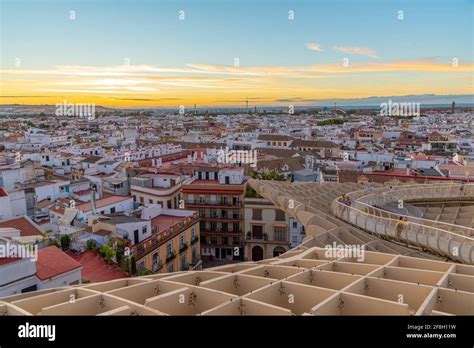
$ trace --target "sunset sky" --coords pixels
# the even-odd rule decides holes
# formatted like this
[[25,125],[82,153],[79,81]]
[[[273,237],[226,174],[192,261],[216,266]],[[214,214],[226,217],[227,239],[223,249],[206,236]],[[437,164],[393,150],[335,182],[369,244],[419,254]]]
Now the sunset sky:
[[[80,1],[0,0],[0,81],[0,104],[54,104],[64,102],[86,102],[109,106],[243,105],[248,97],[249,105],[309,105],[314,99],[347,98],[425,94],[473,94],[473,4],[472,0],[365,0],[283,1],[248,0],[128,1],[86,0]],[[289,11],[294,11],[294,20],[289,20]],[[180,11],[184,11],[184,20],[180,20]]]

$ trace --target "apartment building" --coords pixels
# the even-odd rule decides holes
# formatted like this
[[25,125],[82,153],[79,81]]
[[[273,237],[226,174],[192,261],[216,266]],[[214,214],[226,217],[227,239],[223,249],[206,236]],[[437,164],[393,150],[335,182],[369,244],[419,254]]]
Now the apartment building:
[[244,170],[240,167],[230,167],[222,168],[207,166],[194,170],[194,176],[183,186],[182,191],[186,209],[192,209],[199,213],[200,222],[202,259],[208,261],[216,260],[231,261],[244,259],[244,219],[243,202],[246,184],[244,177]]
[[250,197],[247,195],[244,200],[245,206],[245,229],[246,233],[245,246],[245,251],[246,261],[258,261],[278,256],[289,249],[290,215],[284,211],[279,209],[271,202],[261,197]]
[[146,173],[136,176],[131,179],[131,193],[135,202],[143,205],[158,204],[167,209],[175,209],[180,208],[180,204],[181,196],[180,189],[184,180],[183,176],[178,174],[165,172],[160,172],[156,173]]
[[141,218],[150,221],[152,232],[150,237],[134,245],[132,250],[135,257],[138,271],[150,270],[154,273],[165,273],[199,268],[201,258],[199,238],[200,233],[199,228],[199,218],[197,213],[193,211],[178,209],[170,209],[162,208],[158,205],[142,208]]

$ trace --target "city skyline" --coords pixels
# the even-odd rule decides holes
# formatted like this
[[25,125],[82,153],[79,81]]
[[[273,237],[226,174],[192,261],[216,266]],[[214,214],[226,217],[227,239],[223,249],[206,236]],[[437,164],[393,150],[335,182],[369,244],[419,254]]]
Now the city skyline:
[[466,29],[472,26],[472,1],[456,1],[451,4],[441,1],[422,1],[412,4],[408,1],[396,1],[383,4],[368,0],[359,2],[345,1],[332,2],[288,1],[260,1],[256,7],[252,2],[180,1],[137,2],[125,1],[114,2],[42,1],[1,1],[1,34],[2,39],[0,104],[56,104],[64,101],[109,106],[132,106],[139,107],[188,105],[213,106],[250,105],[311,105],[315,100],[368,98],[376,96],[438,95],[463,95],[473,101],[472,32]]

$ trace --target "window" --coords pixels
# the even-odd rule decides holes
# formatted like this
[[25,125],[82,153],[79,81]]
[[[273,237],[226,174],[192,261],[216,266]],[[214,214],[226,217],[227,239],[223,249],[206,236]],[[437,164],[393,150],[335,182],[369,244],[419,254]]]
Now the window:
[[286,229],[285,227],[274,227],[274,235],[275,241],[278,241],[283,242],[287,240],[286,235],[287,230]]
[[138,270],[140,271],[144,271],[145,269],[145,261],[143,260],[144,261],[140,261],[138,264]]
[[213,235],[212,237],[211,235],[211,244],[217,244],[217,236]]
[[204,195],[200,195],[199,198],[199,203],[201,204],[205,204],[205,196]]
[[222,244],[228,244],[228,237],[227,236],[223,236],[222,239]]
[[211,204],[216,204],[217,202],[217,197],[216,195],[212,195],[211,194],[210,199]]
[[211,218],[215,218],[217,217],[217,213],[215,208],[211,208],[210,211],[210,216]]
[[233,232],[240,232],[240,224],[238,223],[233,223]]
[[223,232],[227,232],[228,230],[228,223],[223,222],[222,225],[222,230]]
[[179,236],[179,242],[180,246],[181,246],[185,244],[184,234],[183,234]]
[[227,203],[227,197],[225,196],[221,196],[221,205],[226,205]]
[[110,210],[111,215],[112,214],[116,212],[116,208],[114,207],[113,206]]
[[144,204],[142,203],[144,203],[144,198],[142,197],[140,197],[140,203]]
[[297,236],[292,236],[292,243],[297,243]]
[[181,269],[182,271],[187,270],[188,267],[186,259],[186,255],[182,255],[180,259]]
[[201,217],[205,217],[205,208],[199,208],[199,216]]
[[224,219],[228,218],[227,214],[227,210],[222,209],[221,212],[221,218],[225,218]]
[[297,228],[297,221],[293,221],[293,228]]
[[214,232],[217,231],[217,223],[213,221],[211,222],[210,223],[210,230]]
[[153,200],[151,199],[148,200],[149,204],[153,204]]
[[172,208],[172,202],[173,201],[169,200],[167,202],[167,208],[170,209]]
[[172,245],[172,243],[168,243],[166,247],[167,253],[168,256],[172,254],[173,250]]
[[143,235],[147,233],[147,226],[143,226],[142,229],[142,233]]
[[255,239],[263,239],[263,226],[261,225],[252,225],[252,238]]
[[285,212],[281,210],[275,210],[275,221],[285,221]]
[[233,217],[234,219],[238,219],[240,218],[239,211],[238,209],[234,209],[233,212]]
[[193,194],[189,194],[188,197],[188,203],[193,204],[194,202],[194,196]]
[[252,209],[252,219],[255,220],[262,220],[262,209]]
[[159,262],[159,252],[155,252],[152,256],[152,261],[154,266],[158,264]]
[[168,271],[169,273],[174,272],[174,264],[172,263],[168,265]]
[[233,244],[235,245],[239,245],[240,243],[240,237],[238,236],[234,236],[233,239]]
[[193,239],[196,235],[195,227],[193,227],[191,231],[192,237]]

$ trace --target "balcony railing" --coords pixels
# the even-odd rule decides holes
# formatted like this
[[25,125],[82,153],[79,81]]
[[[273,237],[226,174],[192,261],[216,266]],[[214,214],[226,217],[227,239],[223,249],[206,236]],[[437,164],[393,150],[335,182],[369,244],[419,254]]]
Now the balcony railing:
[[182,243],[179,247],[179,252],[182,252],[186,250],[187,248],[188,250],[188,244],[186,242]]
[[154,272],[158,272],[163,266],[163,264],[161,260],[159,262],[153,263],[152,267],[152,271]]
[[233,231],[229,230],[215,229],[202,229],[199,231],[207,233],[222,233],[237,234],[241,234],[242,232],[242,230]]
[[213,214],[209,215],[205,214],[200,214],[200,218],[207,219],[225,219],[230,220],[235,219],[239,219],[239,220],[243,218],[243,215],[236,214],[226,215]]
[[197,257],[193,257],[191,263],[191,265],[195,265],[201,260]]
[[346,204],[335,199],[332,203],[332,209],[335,216],[360,228],[388,239],[396,240],[427,249],[433,252],[467,264],[473,264],[474,238],[470,236],[469,228],[448,223],[443,223],[410,216],[403,220],[394,217],[399,216],[385,211],[381,213],[379,208],[373,206],[372,204],[379,206],[381,202],[397,200],[424,199],[428,200],[439,199],[448,200],[453,198],[474,196],[474,184],[451,184],[405,186],[384,194],[379,190],[375,198],[371,195],[363,195],[356,197],[357,191],[351,194],[351,198],[355,198],[352,204]]
[[221,206],[227,206],[240,207],[242,206],[242,202],[241,201],[235,202],[230,202],[214,201],[216,202],[206,200],[202,201],[192,201],[188,200],[186,203],[186,204],[191,205],[202,205]]
[[158,231],[158,233],[154,233],[151,238],[151,242],[146,248],[144,243],[142,242],[135,245],[132,250],[136,258],[138,259],[142,257],[148,253],[162,245],[171,240],[190,227],[198,222],[199,220],[197,213],[190,217],[185,219],[184,222],[175,225],[168,229],[164,231]]
[[166,262],[170,262],[171,261],[176,257],[176,253],[173,251],[167,253]]

